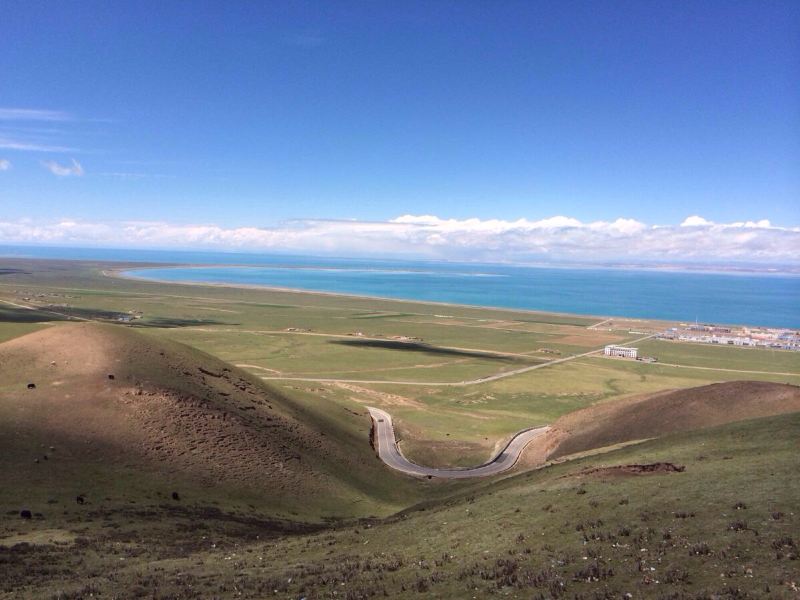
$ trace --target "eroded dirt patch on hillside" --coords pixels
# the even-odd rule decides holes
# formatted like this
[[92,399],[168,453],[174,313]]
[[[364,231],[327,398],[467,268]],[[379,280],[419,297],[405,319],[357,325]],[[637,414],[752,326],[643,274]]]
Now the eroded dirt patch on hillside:
[[47,528],[49,529],[34,530],[25,532],[21,532],[0,538],[0,547],[10,548],[18,544],[44,545],[63,544],[69,544],[73,542],[77,536],[75,533],[62,529]]
[[[425,408],[423,404],[411,398],[395,394],[380,391],[347,383],[340,382],[336,382],[335,385],[340,388],[359,395],[367,397],[369,401],[377,400],[389,406],[406,406],[418,408]],[[358,402],[365,403],[364,399],[354,395],[351,399]]]
[[583,470],[563,477],[593,477],[597,478],[612,477],[664,474],[675,473],[681,473],[685,471],[685,466],[667,462],[658,462],[647,464],[638,464],[620,465],[608,467],[599,467]]

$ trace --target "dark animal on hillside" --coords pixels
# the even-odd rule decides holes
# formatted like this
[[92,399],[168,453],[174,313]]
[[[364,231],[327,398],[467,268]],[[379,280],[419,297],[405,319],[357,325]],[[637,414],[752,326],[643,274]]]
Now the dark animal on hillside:
[[30,519],[32,518],[32,514],[30,510],[24,509],[20,511],[20,517],[24,519]]
[[27,385],[27,389],[34,389],[36,388],[36,384],[34,383],[28,383]]

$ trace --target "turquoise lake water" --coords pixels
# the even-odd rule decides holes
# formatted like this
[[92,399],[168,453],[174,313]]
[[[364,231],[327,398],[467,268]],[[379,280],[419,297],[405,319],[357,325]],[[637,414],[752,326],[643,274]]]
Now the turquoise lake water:
[[671,320],[800,328],[800,276],[765,274],[740,274],[592,268],[546,268],[408,261],[351,259],[201,252],[146,251],[62,248],[0,247],[0,255],[37,257],[220,265],[210,267],[133,269],[127,272],[133,276],[172,282],[201,282],[258,285],[391,298],[606,316],[622,316]]
[[602,269],[568,269],[449,265],[445,267],[428,265],[386,266],[372,264],[363,266],[287,267],[212,267],[144,269],[127,272],[134,276],[173,282],[204,282],[271,286],[381,297],[595,315],[623,316],[672,320],[766,325],[780,327],[800,327],[800,278],[792,277],[637,271]]

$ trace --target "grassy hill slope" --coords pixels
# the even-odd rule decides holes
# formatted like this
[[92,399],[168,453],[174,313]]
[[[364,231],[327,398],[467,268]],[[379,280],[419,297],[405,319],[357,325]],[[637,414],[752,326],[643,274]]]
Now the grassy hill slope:
[[[0,502],[0,598],[228,598],[481,598],[497,595],[520,598],[611,599],[797,598],[800,515],[800,397],[797,386],[741,382],[661,393],[597,405],[561,418],[546,450],[559,457],[643,438],[663,437],[555,464],[504,479],[455,485],[405,479],[386,469],[369,448],[365,415],[337,404],[304,403],[203,352],[118,325],[57,324],[0,345]],[[429,500],[386,519],[338,520],[333,517],[386,516],[425,497]]]
[[[7,568],[7,597],[105,597],[125,589],[125,597],[160,598],[226,597],[249,598],[480,598],[493,597],[584,600],[627,598],[697,599],[797,598],[800,515],[800,482],[797,478],[800,413],[794,413],[677,434],[485,484],[444,501],[426,503],[390,519],[268,540],[211,534],[199,528],[188,530],[177,519],[173,537],[156,541],[143,536],[122,538],[111,532],[66,541],[34,520],[15,546],[0,547],[0,560]],[[31,564],[39,565],[39,576],[31,575]],[[661,468],[640,468],[661,463]]]
[[547,437],[531,447],[527,462],[540,462],[545,458],[556,458],[632,441],[660,437],[668,434],[705,428],[742,420],[800,411],[800,387],[760,381],[734,381],[679,390],[671,390],[602,403],[567,414],[554,422]]
[[[176,343],[154,339],[123,327],[87,323],[58,325],[0,344],[0,454],[1,504],[4,512],[18,512],[22,507],[51,516],[56,508],[67,517],[87,511],[75,500],[80,494],[96,509],[110,510],[167,502],[171,506],[214,506],[252,516],[309,521],[325,518],[388,513],[416,499],[416,483],[388,474],[368,446],[368,419],[333,405],[328,416],[298,405],[254,377],[201,352]],[[170,499],[175,490],[181,501]]]

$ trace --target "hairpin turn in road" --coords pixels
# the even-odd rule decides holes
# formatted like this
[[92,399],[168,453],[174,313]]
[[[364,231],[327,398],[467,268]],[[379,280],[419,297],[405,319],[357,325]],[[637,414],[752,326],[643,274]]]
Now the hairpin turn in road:
[[434,468],[417,465],[404,457],[397,446],[391,416],[385,411],[377,408],[367,407],[373,420],[374,426],[374,443],[379,457],[390,467],[410,475],[425,477],[432,477],[452,479],[458,479],[489,476],[499,474],[513,467],[525,446],[533,439],[546,433],[550,428],[546,426],[526,429],[519,432],[513,437],[503,450],[487,463],[471,468],[445,469]]

